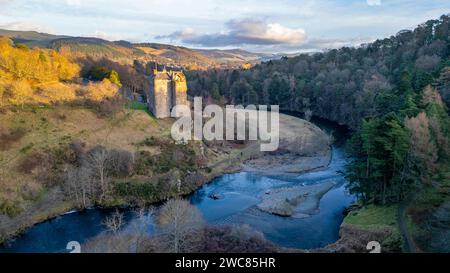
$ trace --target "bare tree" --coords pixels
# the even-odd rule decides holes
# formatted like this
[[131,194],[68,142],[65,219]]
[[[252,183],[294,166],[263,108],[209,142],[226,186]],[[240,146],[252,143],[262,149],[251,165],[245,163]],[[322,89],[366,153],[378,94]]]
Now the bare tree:
[[305,120],[310,121],[311,117],[312,117],[313,113],[311,109],[311,105],[310,100],[309,98],[303,98],[302,101],[303,109],[305,116]]
[[111,232],[116,235],[120,230],[124,223],[123,216],[124,215],[117,210],[110,216],[108,218],[107,216],[103,224],[106,226],[107,230]]
[[152,209],[140,208],[135,211],[137,219],[130,224],[126,229],[122,229],[124,222],[123,214],[117,210],[110,216],[106,218],[103,222],[109,232],[103,233],[86,242],[83,246],[84,251],[88,253],[131,253],[142,252],[145,248],[146,244],[149,239],[148,229],[151,224]]
[[309,109],[308,108],[305,112],[305,120],[310,121],[313,114],[313,112]]
[[161,209],[156,219],[157,228],[159,232],[159,236],[161,245],[161,251],[173,252],[176,253],[189,252],[195,250],[198,246],[202,239],[201,232],[204,222],[200,212],[197,208],[191,205],[188,201],[180,199],[173,199],[166,202],[166,203]]
[[108,175],[109,151],[103,147],[97,147],[92,150],[88,156],[87,161],[89,165],[93,172],[94,176],[98,179],[99,183],[99,187],[100,193],[99,200],[100,202],[105,200],[110,190],[110,183]]
[[134,159],[135,161],[134,156],[131,152],[124,150],[110,150],[108,153],[108,174],[112,176],[118,177],[122,177],[129,176],[133,171]]
[[79,168],[73,167],[69,168],[66,173],[66,190],[69,196],[77,203],[78,207],[83,208],[88,207],[90,202],[90,198],[92,194],[91,170],[83,166]]
[[430,55],[425,55],[418,58],[417,59],[415,65],[417,69],[422,70],[427,72],[431,72],[438,66],[441,61],[441,58],[438,56],[437,55],[433,55],[429,56]]
[[135,210],[136,220],[132,224],[131,229],[132,227],[133,240],[134,242],[135,252],[142,252],[145,248],[147,242],[149,238],[149,229],[152,224],[152,218],[154,214],[154,208],[149,208],[141,207]]

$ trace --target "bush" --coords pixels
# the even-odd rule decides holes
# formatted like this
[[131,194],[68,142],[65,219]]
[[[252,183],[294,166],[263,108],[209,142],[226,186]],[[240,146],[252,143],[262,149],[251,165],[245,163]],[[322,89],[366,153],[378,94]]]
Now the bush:
[[34,152],[29,154],[24,158],[22,159],[17,168],[18,171],[23,173],[30,174],[39,166],[43,163],[44,159],[44,155],[38,152]]
[[195,172],[193,173],[187,174],[182,181],[182,187],[188,192],[192,191],[203,185],[207,180],[207,179],[204,175],[199,172]]
[[138,143],[137,142],[137,146],[153,146],[158,145],[159,142],[158,141],[154,136],[149,136],[151,137],[147,137],[142,141]]
[[37,103],[48,104],[53,104],[61,102],[69,102],[75,100],[77,96],[76,92],[77,88],[77,85],[58,82],[53,83],[39,86],[36,91],[36,95],[33,97],[33,101]]
[[[196,153],[188,145],[179,145],[157,141],[158,145],[165,152],[155,155],[147,151],[139,151],[136,155],[136,173],[140,175],[147,175],[150,170],[159,174],[165,173],[176,168],[183,172],[194,171],[197,167]],[[155,142],[151,139],[145,139],[143,143],[153,144]],[[142,142],[138,144],[141,145]]]
[[120,182],[115,184],[114,188],[114,192],[117,196],[130,199],[134,199],[138,201],[144,201],[148,202],[159,201],[158,196],[159,192],[157,187],[154,183],[150,182],[139,183],[133,182]]
[[108,69],[102,66],[93,66],[84,76],[87,78],[91,80],[98,81],[100,81],[108,77],[108,75],[110,72]]
[[0,198],[0,214],[2,214],[6,215],[10,217],[14,217],[18,215],[21,211],[20,207],[18,205],[18,201],[14,202],[10,200],[6,199],[7,200],[1,200]]
[[36,183],[29,182],[24,184],[23,184],[20,189],[20,193],[23,199],[26,200],[36,201],[39,197],[41,192],[41,187],[40,185]]
[[205,253],[272,253],[276,251],[276,247],[270,242],[265,239],[262,234],[253,230],[248,226],[207,226],[204,230],[204,242],[198,252]]
[[12,144],[19,141],[26,134],[26,130],[22,128],[18,127],[20,128],[7,129],[0,127],[0,150],[3,151],[9,149]]
[[125,177],[129,176],[133,173],[134,161],[134,156],[131,152],[123,150],[110,150],[109,153],[109,172],[112,176],[117,177]]
[[152,178],[152,180],[142,181],[124,181],[116,182],[113,187],[114,194],[119,197],[125,198],[131,202],[135,202],[138,203],[142,202],[147,203],[157,202],[178,196],[180,194],[177,186],[173,178],[170,174],[156,178]]
[[121,82],[120,81],[120,77],[116,70],[110,70],[105,67],[101,66],[93,66],[85,75],[85,77],[91,80],[97,81],[101,81],[105,79],[106,79],[120,87],[122,86]]
[[90,104],[94,110],[97,115],[101,117],[109,117],[115,114],[124,108],[125,100],[120,96],[118,95],[113,97],[105,98],[102,100],[96,101],[92,101],[88,102],[88,106]]

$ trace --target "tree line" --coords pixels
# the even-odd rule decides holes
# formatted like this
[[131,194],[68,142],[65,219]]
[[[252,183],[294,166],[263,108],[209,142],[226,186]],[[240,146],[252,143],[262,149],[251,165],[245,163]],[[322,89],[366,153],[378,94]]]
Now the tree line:
[[358,128],[363,118],[381,115],[397,110],[412,102],[418,103],[417,94],[437,77],[444,67],[449,66],[449,16],[445,15],[439,19],[427,21],[413,30],[401,31],[394,36],[357,47],[345,47],[315,54],[304,54],[291,58],[285,57],[279,60],[274,60],[257,65],[247,70],[225,70],[187,71],[188,84],[190,95],[200,95],[235,104],[279,104],[282,109],[303,112],[310,110],[315,115],[347,125],[353,128]]
[[313,115],[332,120],[350,127],[354,132],[349,148],[354,160],[349,166],[347,174],[351,182],[349,188],[365,201],[385,204],[402,200],[412,192],[425,187],[438,187],[445,181],[448,170],[450,126],[448,112],[450,87],[446,81],[450,63],[450,15],[443,15],[439,19],[426,21],[413,30],[402,30],[394,36],[356,47],[346,47],[313,54],[302,54],[296,57],[265,62],[247,70],[215,70],[187,72],[189,92],[193,95],[203,96],[220,103],[243,104],[278,104],[284,110],[304,112],[306,117]]

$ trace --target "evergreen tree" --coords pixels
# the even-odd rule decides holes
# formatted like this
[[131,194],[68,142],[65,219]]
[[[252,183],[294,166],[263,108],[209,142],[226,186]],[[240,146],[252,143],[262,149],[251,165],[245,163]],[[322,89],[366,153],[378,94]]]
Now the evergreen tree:
[[215,101],[219,101],[221,97],[218,84],[216,83],[214,83],[211,91],[211,95],[212,97]]

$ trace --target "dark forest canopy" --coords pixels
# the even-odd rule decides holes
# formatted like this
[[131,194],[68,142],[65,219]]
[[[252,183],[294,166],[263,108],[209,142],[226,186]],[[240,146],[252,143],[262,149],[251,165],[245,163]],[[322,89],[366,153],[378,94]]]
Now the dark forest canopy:
[[[404,30],[389,38],[379,40],[356,48],[346,47],[312,55],[303,54],[296,57],[266,62],[247,70],[211,70],[204,72],[189,72],[189,88],[192,95],[210,96],[218,88],[219,92],[228,102],[238,104],[278,104],[284,109],[304,112],[310,110],[316,115],[356,128],[361,124],[362,118],[381,115],[397,110],[418,99],[416,95],[427,85],[433,82],[433,78],[437,77],[444,67],[449,66],[449,15],[443,15],[440,19],[427,21],[413,30]],[[447,94],[442,94],[448,104],[450,98],[446,89]]]
[[430,20],[414,29],[400,31],[396,35],[354,48],[346,47],[312,55],[304,54],[296,57],[266,62],[247,70],[211,70],[203,72],[188,72],[190,95],[201,95],[223,103],[240,104],[279,104],[281,109],[304,112],[306,117],[314,115],[344,124],[355,130],[349,148],[354,160],[348,167],[349,188],[354,193],[358,194],[365,203],[371,202],[383,204],[402,201],[413,193],[433,192],[433,200],[441,200],[433,205],[440,205],[449,176],[449,157],[450,121],[447,108],[450,102],[450,15],[443,15],[437,20]]

